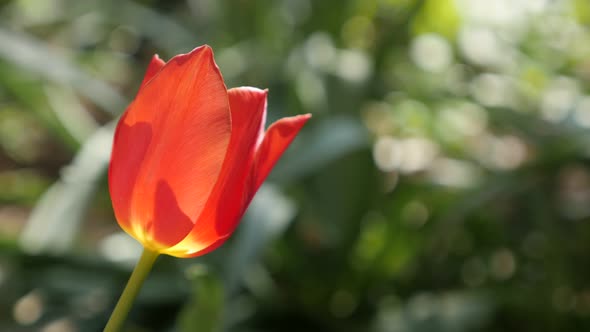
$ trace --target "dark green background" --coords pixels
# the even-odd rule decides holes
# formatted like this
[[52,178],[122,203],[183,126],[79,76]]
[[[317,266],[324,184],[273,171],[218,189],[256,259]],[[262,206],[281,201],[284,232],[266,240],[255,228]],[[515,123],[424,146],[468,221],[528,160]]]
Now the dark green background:
[[228,87],[247,85],[269,89],[269,119],[311,112],[313,117],[271,175],[232,239],[216,252],[197,259],[160,258],[130,315],[127,331],[369,331],[381,332],[472,331],[582,331],[590,329],[590,6],[586,0],[424,0],[186,0],[180,1],[4,0],[0,2],[0,331],[101,331],[129,274],[138,246],[119,230],[111,210],[105,173],[113,122],[134,96],[150,57],[157,52],[164,60],[205,43],[211,45]]

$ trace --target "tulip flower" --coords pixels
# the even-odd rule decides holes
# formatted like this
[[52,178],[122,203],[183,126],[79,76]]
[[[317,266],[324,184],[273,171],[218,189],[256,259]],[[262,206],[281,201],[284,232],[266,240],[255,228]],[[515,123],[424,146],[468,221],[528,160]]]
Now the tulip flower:
[[189,53],[176,56],[166,63],[154,55],[136,96],[121,118],[115,132],[108,178],[111,197],[116,218],[122,229],[142,244],[144,251],[105,331],[117,331],[140,286],[158,255],[163,254],[179,257],[194,257],[202,255],[220,246],[234,231],[253,197],[277,161],[309,118],[309,114],[279,119],[265,131],[267,91],[250,87],[226,88],[210,47],[202,45]]

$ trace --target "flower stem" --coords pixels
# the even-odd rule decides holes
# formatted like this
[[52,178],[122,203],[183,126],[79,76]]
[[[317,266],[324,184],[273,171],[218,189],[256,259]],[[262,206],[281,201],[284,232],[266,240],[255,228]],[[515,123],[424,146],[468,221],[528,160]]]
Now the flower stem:
[[150,271],[159,254],[159,253],[144,248],[141,256],[132,273],[130,278],[109,319],[103,331],[104,332],[118,332],[122,326],[142,285]]

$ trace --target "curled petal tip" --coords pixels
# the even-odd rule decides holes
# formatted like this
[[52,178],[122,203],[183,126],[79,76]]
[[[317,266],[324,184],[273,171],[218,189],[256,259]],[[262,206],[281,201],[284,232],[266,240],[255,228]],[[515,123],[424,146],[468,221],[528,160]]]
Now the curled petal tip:
[[241,93],[248,92],[261,95],[267,96],[268,94],[268,89],[261,89],[254,87],[246,86],[242,86],[240,87],[235,87],[228,90],[229,91],[227,92],[232,91],[232,93]]
[[213,52],[211,48],[207,45],[203,45],[193,49],[189,52],[177,55],[172,58],[169,62],[174,62],[181,65],[187,62],[196,57],[197,58],[205,59],[215,64],[213,57]]
[[150,62],[149,67],[154,68],[152,69],[158,70],[162,68],[165,64],[165,61],[164,61],[160,58],[158,54],[154,54]]
[[154,54],[151,60],[150,66],[151,65],[157,65],[157,67],[163,67],[165,65],[165,61],[164,61],[160,58],[158,54]]
[[145,86],[152,78],[156,76],[159,71],[165,66],[165,62],[159,58],[159,57],[156,53],[152,58],[145,73],[144,78],[140,86],[141,87]]
[[299,129],[300,128],[312,117],[312,114],[308,113],[307,114],[303,114],[294,116],[288,118],[284,118],[278,121],[279,122],[289,123],[290,124],[295,127]]
[[208,45],[202,45],[202,46],[195,48],[188,53],[186,54],[191,56],[197,54],[202,52],[205,56],[213,58],[213,52],[212,48]]

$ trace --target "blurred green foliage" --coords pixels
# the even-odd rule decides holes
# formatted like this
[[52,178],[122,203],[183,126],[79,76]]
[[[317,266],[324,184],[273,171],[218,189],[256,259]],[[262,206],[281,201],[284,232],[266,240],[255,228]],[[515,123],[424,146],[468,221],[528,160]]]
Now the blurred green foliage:
[[113,124],[135,93],[150,57],[156,52],[164,59],[206,43],[211,45],[228,87],[248,85],[269,89],[269,119],[309,112],[315,114],[261,190],[234,237],[218,251],[196,260],[159,259],[129,318],[128,331],[364,331],[387,332],[460,331],[582,331],[590,329],[590,67],[590,6],[586,0],[280,0],[276,1],[188,0],[99,1],[95,0],[0,0],[0,331],[100,331],[124,284],[140,248],[118,228],[112,213],[105,176]]

